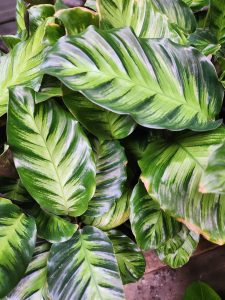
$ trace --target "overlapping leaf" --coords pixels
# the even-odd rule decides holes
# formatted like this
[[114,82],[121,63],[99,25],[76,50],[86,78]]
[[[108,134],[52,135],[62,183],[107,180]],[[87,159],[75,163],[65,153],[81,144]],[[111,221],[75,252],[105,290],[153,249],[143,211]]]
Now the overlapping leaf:
[[211,0],[210,3],[209,26],[210,30],[214,33],[218,41],[222,43],[225,42],[225,1],[217,0]]
[[29,212],[35,219],[36,224],[37,228],[37,233],[39,237],[44,239],[52,243],[55,243],[64,242],[71,238],[78,228],[78,224],[73,224],[66,220],[55,215],[48,213],[44,211],[37,205],[35,205]]
[[43,25],[41,24],[49,17],[50,17],[54,16],[55,10],[53,5],[49,4],[41,4],[39,5],[35,5],[28,9],[29,17],[29,29],[32,35],[33,34],[34,34],[38,27]]
[[101,216],[108,212],[112,208],[115,203],[122,195],[126,178],[127,180],[126,167],[127,161],[124,149],[120,144],[119,141],[114,140],[112,141],[98,141],[96,140],[94,144],[96,155],[96,190],[93,198],[89,201],[88,209],[85,213],[86,216],[95,216],[93,217]]
[[96,228],[89,226],[87,226],[76,232],[72,239],[66,242],[58,244],[54,244],[51,249],[48,264],[48,285],[51,298],[55,300],[69,300],[76,295],[76,299],[105,300],[116,299],[114,300],[124,299],[123,288],[117,264],[112,245],[107,235]]
[[173,39],[175,41],[180,41],[180,38],[177,32],[174,28],[170,23],[167,16],[161,11],[157,9],[152,0],[138,0],[140,1],[132,0],[97,0],[98,11],[100,18],[101,27],[106,28],[111,28],[132,27],[136,35],[145,38],[158,38],[165,37]]
[[[0,116],[6,113],[9,96],[8,93],[8,88],[17,85],[22,84],[30,87],[38,91],[41,82],[42,76],[40,72],[42,62],[46,54],[48,48],[44,43],[45,36],[47,27],[51,26],[52,19],[47,19],[38,29],[32,37],[25,41],[17,44],[10,53],[4,56],[0,57],[0,66],[1,70],[0,83]],[[58,30],[57,26],[53,26],[53,32]]]
[[181,267],[186,264],[189,260],[194,251],[197,247],[199,240],[199,235],[196,233],[183,226],[181,230],[173,237],[168,240],[157,249],[157,253],[159,256],[160,260],[161,260],[172,268],[177,268]]
[[90,132],[99,138],[103,140],[120,139],[124,138],[130,134],[134,130],[136,125],[130,116],[126,115],[127,116],[117,114],[103,108],[93,103],[87,99],[80,93],[74,92],[68,89],[64,88],[63,91],[64,94],[63,97],[64,102],[69,110],[82,125]]
[[55,16],[60,19],[63,23],[66,29],[67,34],[70,35],[75,35],[79,33],[84,31],[89,25],[94,25],[98,27],[99,21],[99,19],[97,13],[93,11],[83,7],[75,7],[75,8],[59,10],[56,14]]
[[11,201],[1,198],[0,199],[0,263],[0,298],[5,297],[16,285],[24,274],[29,263],[32,257],[33,252],[35,244],[36,234],[36,228],[35,224],[34,219],[23,214],[17,206],[11,203]]
[[146,190],[143,183],[139,182],[135,187],[131,196],[130,203],[130,219],[132,231],[135,236],[136,240],[138,244],[143,250],[156,249],[167,241],[175,236],[182,229],[182,224],[178,222],[173,218],[171,217],[161,209],[159,203],[151,199]]
[[20,179],[16,179],[5,177],[0,177],[0,194],[1,194],[6,198],[10,199],[11,200],[15,200],[21,202],[28,202],[32,201],[31,197],[27,192],[22,183]]
[[107,230],[118,227],[119,226],[127,221],[129,217],[130,211],[129,205],[130,193],[128,190],[125,190],[123,194],[120,199],[116,201],[110,210],[103,215],[98,217],[92,217],[84,216],[82,219],[85,224],[91,225],[103,230]]
[[77,216],[83,214],[86,210],[88,206],[88,202],[92,197],[95,191],[95,166],[91,148],[87,139],[77,122],[54,101],[46,101],[35,106],[34,98],[35,92],[29,88],[19,87],[15,87],[10,94],[10,99],[8,121],[8,141],[12,148],[14,156],[15,165],[25,187],[35,200],[45,209],[50,212],[61,215]]
[[190,229],[202,234],[209,240],[219,244],[225,244],[225,217],[224,213],[225,205],[225,198],[216,194],[201,194],[199,191],[199,183],[202,175],[207,165],[210,154],[225,140],[225,128],[221,127],[214,131],[200,134],[187,132],[172,135],[167,138],[161,138],[161,140],[152,141],[149,145],[143,157],[139,162],[142,172],[142,179],[146,188],[153,199],[159,202],[161,208],[169,212],[172,216],[177,218],[188,226]]
[[177,130],[186,128],[199,131],[208,130],[218,127],[221,121],[214,121],[220,110],[223,96],[223,89],[217,78],[213,65],[195,49],[175,44],[166,39],[150,39],[138,40],[129,28],[104,32],[90,27],[86,32],[78,36],[64,37],[54,46],[44,65],[45,72],[58,78],[66,85],[74,90],[81,91],[88,99],[105,108],[121,114],[129,114],[140,124],[146,127],[163,128]]
[[110,230],[107,234],[111,242],[112,242],[118,265],[123,283],[126,284],[138,281],[144,274],[145,268],[145,259],[142,253],[135,243],[131,239],[121,232],[117,230]]
[[44,300],[48,298],[45,298],[47,286],[47,261],[49,254],[50,244],[46,243],[42,241],[37,241],[36,245],[32,259],[28,266],[28,267],[24,276],[13,291],[5,298],[8,300],[13,300],[17,299],[22,300],[30,299]]

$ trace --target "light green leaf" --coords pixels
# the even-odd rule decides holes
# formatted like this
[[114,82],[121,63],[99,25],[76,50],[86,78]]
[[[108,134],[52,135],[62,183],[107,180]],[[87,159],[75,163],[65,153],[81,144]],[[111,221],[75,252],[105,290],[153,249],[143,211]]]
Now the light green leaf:
[[151,142],[148,147],[143,157],[139,162],[140,167],[142,171],[142,180],[151,197],[159,202],[161,208],[184,223],[191,230],[203,235],[209,240],[221,245],[225,243],[225,198],[216,194],[203,194],[199,192],[199,184],[203,173],[207,165],[210,154],[225,140],[225,128],[220,126],[217,130],[200,134],[188,132],[174,134]]
[[200,191],[203,193],[214,193],[225,194],[225,144],[223,141],[223,144],[213,152],[209,158],[208,164],[203,174],[200,185]]
[[157,128],[165,128],[173,130],[188,129],[203,131],[216,128],[222,123],[214,120],[220,111],[224,92],[222,86],[219,82],[213,65],[195,49],[175,44],[166,39],[146,39],[138,40],[130,29],[125,29],[109,31],[102,31],[90,26],[88,30],[79,36],[64,37],[53,47],[44,65],[45,72],[58,78],[71,89],[80,91],[91,101],[105,108],[121,114],[130,114],[141,126]]
[[100,21],[101,27],[106,28],[111,28],[132,27],[137,36],[144,38],[161,38],[163,37],[170,38],[175,41],[180,41],[180,37],[174,27],[170,23],[166,15],[158,10],[153,4],[153,0],[97,0],[97,5]]
[[183,300],[222,300],[220,297],[210,286],[203,282],[199,281],[193,283],[186,289]]
[[28,9],[29,15],[29,27],[31,34],[34,34],[38,27],[41,26],[44,21],[49,17],[55,16],[54,15],[55,13],[55,9],[53,5],[49,4],[39,4],[41,5],[36,5],[32,6]]
[[43,42],[45,37],[46,31],[47,26],[48,28],[50,20],[48,20],[40,26],[33,36],[26,41],[17,44],[10,53],[4,56],[0,57],[1,74],[0,79],[0,116],[4,115],[7,110],[8,98],[9,100],[8,89],[9,87],[22,84],[30,87],[38,91],[40,87],[42,76],[40,73],[41,64],[46,54],[48,47],[45,46]]
[[85,213],[85,216],[90,216],[94,217],[101,216],[108,212],[112,208],[114,204],[122,195],[123,190],[125,182],[127,178],[126,169],[127,159],[125,155],[125,151],[118,141],[115,140],[111,141],[101,141],[95,140],[94,145],[96,156],[96,190],[94,196],[90,201],[88,205],[88,209]]
[[31,260],[35,244],[36,234],[36,227],[33,218],[27,216],[21,212],[19,208],[8,200],[0,198],[0,266],[0,298],[2,298],[8,294],[17,284],[23,276],[30,261]]
[[159,256],[160,260],[161,260],[172,268],[179,268],[186,264],[189,260],[191,256],[196,249],[199,241],[199,235],[196,233],[183,226],[181,231],[178,232],[175,236],[168,240],[157,249],[157,253]]
[[24,0],[16,0],[16,17],[17,33],[18,37],[22,39],[20,40],[24,40],[27,38],[28,34],[26,27],[25,17],[27,12],[26,5]]
[[15,179],[4,177],[0,177],[0,192],[4,197],[9,199],[11,200],[15,200],[19,202],[31,202],[32,200],[31,196],[28,193],[24,187],[20,179]]
[[220,49],[221,45],[217,43],[217,40],[214,35],[211,34],[209,30],[198,28],[194,33],[190,35],[188,40],[190,45],[194,46],[196,48],[205,55],[215,54],[219,49]]
[[88,0],[85,2],[85,6],[92,9],[96,11],[97,10],[96,5],[96,0]]
[[209,23],[209,27],[211,31],[216,37],[218,41],[218,42],[223,43],[225,42],[225,1],[223,0],[210,0],[210,4]]
[[145,259],[142,253],[135,243],[131,239],[121,232],[117,230],[110,230],[107,234],[109,238],[113,245],[113,247],[117,261],[121,277],[124,284],[132,283],[137,281],[144,275],[146,263],[145,264]]
[[129,206],[130,192],[125,189],[121,198],[117,200],[110,210],[103,215],[98,217],[92,217],[84,216],[82,217],[82,221],[86,224],[94,226],[102,230],[107,230],[115,228],[126,222],[129,218],[130,209]]
[[78,224],[73,224],[66,220],[57,216],[44,211],[37,205],[35,205],[29,212],[34,218],[36,223],[37,229],[37,233],[39,237],[44,239],[50,242],[51,243],[57,243],[64,242],[71,238],[78,228]]
[[97,13],[84,7],[77,7],[73,8],[60,10],[54,15],[61,20],[65,27],[68,35],[74,35],[78,34],[82,32],[90,25],[94,25],[98,27],[99,21],[99,19]]
[[193,7],[195,9],[200,9],[204,7],[205,6],[209,5],[209,0],[184,0],[182,1],[191,7]]
[[122,139],[132,133],[135,128],[136,124],[129,115],[119,115],[103,108],[93,103],[87,99],[81,94],[77,92],[74,92],[68,89],[64,88],[63,91],[63,99],[65,104],[70,111],[81,124],[90,132],[96,136],[100,139],[105,140],[118,139]]
[[51,249],[48,264],[48,285],[51,298],[55,300],[70,300],[72,295],[76,295],[76,299],[99,300],[115,300],[124,299],[123,289],[116,260],[111,242],[105,233],[94,227],[87,226],[76,232],[72,239],[66,242],[58,244],[54,244]]
[[161,209],[159,203],[151,199],[146,190],[143,183],[139,182],[135,187],[131,196],[130,203],[130,216],[131,228],[134,235],[138,244],[143,250],[156,249],[167,241],[175,236],[181,230],[182,224],[178,222],[173,218],[171,217]]
[[46,243],[42,241],[37,241],[36,245],[32,259],[28,266],[28,267],[24,276],[13,291],[5,298],[8,300],[42,300],[46,299],[44,295],[46,294],[47,274],[47,261],[49,254],[50,244]]
[[191,9],[181,0],[152,0],[156,7],[166,15],[171,23],[177,26],[183,30],[184,32],[189,33],[194,32],[196,28],[196,22],[195,17]]
[[32,196],[40,205],[44,209],[54,214],[76,216],[83,214],[86,210],[88,206],[88,202],[94,194],[95,190],[95,166],[91,147],[79,124],[53,100],[44,102],[35,106],[34,98],[35,92],[28,88],[18,86],[11,90],[10,95],[9,111],[7,128],[8,140],[13,152],[14,156],[15,165],[25,187]]

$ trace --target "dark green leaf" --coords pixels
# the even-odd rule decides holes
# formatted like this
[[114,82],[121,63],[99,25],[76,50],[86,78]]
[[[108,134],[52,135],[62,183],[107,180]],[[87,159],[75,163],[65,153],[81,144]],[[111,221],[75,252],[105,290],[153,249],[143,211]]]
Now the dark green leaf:
[[34,33],[40,25],[41,26],[44,21],[49,17],[50,17],[54,16],[55,10],[54,6],[50,4],[39,4],[41,5],[36,5],[31,7],[28,11],[29,13],[29,27],[31,34],[35,34]]
[[14,156],[15,165],[25,187],[32,196],[40,205],[44,209],[55,214],[64,215],[77,216],[83,214],[87,209],[89,201],[95,193],[95,166],[91,147],[86,137],[77,122],[54,101],[46,101],[35,106],[34,98],[35,92],[28,88],[17,86],[10,93],[10,98],[8,122],[8,141],[12,148]]
[[30,261],[34,250],[36,235],[36,228],[35,224],[34,219],[23,214],[17,206],[11,203],[11,201],[1,198],[0,199],[0,269],[0,297],[2,298],[8,294],[17,284],[23,276]]
[[222,300],[220,297],[210,286],[203,282],[200,281],[192,283],[186,290],[185,293],[183,300]]
[[45,72],[58,78],[66,85],[74,90],[81,91],[91,101],[105,108],[121,114],[129,114],[142,126],[175,130],[186,128],[199,131],[210,130],[219,126],[222,121],[214,121],[220,110],[224,92],[222,86],[219,82],[213,65],[195,49],[175,44],[165,39],[146,39],[138,40],[129,28],[115,31],[102,31],[90,26],[86,32],[78,36],[64,37],[54,46],[44,65]]
[[1,38],[4,43],[8,49],[8,50],[12,50],[20,41],[21,43],[21,39],[19,37],[12,35],[5,35],[1,36]]
[[10,199],[11,200],[15,200],[21,202],[29,202],[33,200],[24,187],[20,179],[16,179],[4,177],[0,177],[0,194],[1,194],[6,198]]
[[225,42],[225,1],[223,0],[210,0],[210,6],[209,23],[209,27],[211,31],[216,37],[218,41],[218,42],[222,43]]
[[145,268],[146,262],[145,264],[145,259],[142,253],[135,243],[128,237],[121,232],[117,230],[111,230],[107,233],[109,238],[113,245],[114,250],[116,257],[120,273],[124,285],[125,284],[132,283],[138,281],[144,274]]
[[51,298],[55,300],[71,300],[72,295],[76,295],[76,299],[99,300],[113,299],[114,300],[124,299],[123,289],[116,260],[111,242],[105,233],[94,227],[87,226],[76,232],[72,239],[66,242],[58,244],[54,244],[51,249],[48,264],[48,285]]

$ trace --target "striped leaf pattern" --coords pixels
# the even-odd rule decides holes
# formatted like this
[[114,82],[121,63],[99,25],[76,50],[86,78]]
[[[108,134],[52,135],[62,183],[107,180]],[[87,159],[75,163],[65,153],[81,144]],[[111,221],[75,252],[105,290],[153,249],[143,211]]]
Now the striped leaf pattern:
[[124,234],[118,230],[111,230],[107,232],[108,236],[113,245],[113,248],[115,253],[123,284],[127,284],[132,283],[138,281],[144,274],[145,268],[146,262],[145,264],[145,259],[142,253],[135,243],[128,237]]
[[37,233],[39,237],[44,239],[50,242],[51,243],[57,243],[64,242],[71,238],[78,228],[78,224],[73,224],[66,220],[57,216],[44,211],[37,205],[35,205],[29,212],[35,219],[36,224],[37,228]]
[[80,35],[61,38],[52,49],[43,67],[46,73],[57,77],[67,86],[76,91],[80,91],[91,101],[105,108],[121,114],[129,114],[142,126],[154,128],[165,128],[173,130],[178,130],[186,128],[199,131],[211,130],[218,127],[222,121],[214,121],[221,108],[223,93],[223,89],[217,78],[215,70],[212,64],[196,50],[192,48],[175,44],[167,39],[138,39],[129,28],[110,31],[102,31],[90,26],[88,30]]
[[156,249],[167,241],[172,238],[178,233],[179,233],[182,227],[182,224],[178,222],[173,218],[171,217],[161,209],[159,203],[151,199],[146,190],[142,182],[139,182],[135,187],[131,196],[130,203],[130,219],[132,231],[135,237],[138,244],[143,250]]
[[47,292],[47,261],[49,254],[50,244],[42,241],[37,241],[33,256],[31,261],[29,264],[25,274],[13,291],[6,297],[6,300],[44,300],[48,299],[45,296]]
[[94,217],[84,216],[83,215],[82,220],[85,224],[94,226],[102,230],[107,230],[115,228],[126,222],[129,218],[130,212],[129,202],[130,198],[130,192],[126,190],[122,194],[121,198],[116,201],[110,210],[103,215],[98,217]]
[[225,141],[220,147],[213,152],[209,158],[208,164],[207,167],[204,172],[200,183],[200,191],[203,193],[214,193],[225,194],[225,176],[224,172],[225,166]]
[[209,26],[210,30],[214,33],[216,37],[218,42],[223,43],[225,42],[225,1],[223,0],[210,0],[210,5],[209,22]]
[[44,45],[43,41],[47,27],[51,21],[53,20],[49,19],[40,26],[34,35],[27,40],[23,42],[17,44],[10,53],[4,56],[0,57],[0,66],[1,70],[0,83],[0,116],[4,115],[7,111],[7,106],[9,97],[8,90],[9,87],[21,84],[28,86],[38,91],[41,82],[42,76],[40,72],[41,65],[48,49],[49,48]]
[[152,0],[138,0],[140,1],[132,0],[97,0],[97,6],[100,19],[101,27],[106,28],[111,28],[132,27],[137,36],[144,38],[170,38],[175,41],[180,41],[180,38],[177,32],[174,28],[170,23],[168,17],[161,11],[157,9]]
[[17,284],[23,276],[30,261],[31,260],[35,245],[36,233],[36,228],[35,223],[33,218],[27,216],[23,213],[20,210],[16,205],[12,204],[10,200],[7,200],[3,198],[0,198],[0,267],[0,298],[5,297]]
[[96,190],[93,198],[89,201],[88,209],[85,213],[86,216],[90,216],[94,217],[101,216],[108,212],[112,208],[115,203],[122,195],[125,182],[127,178],[126,170],[127,158],[126,159],[124,148],[120,145],[119,141],[114,140],[112,141],[99,141],[95,140],[94,145],[95,150],[96,154]]
[[199,192],[199,185],[203,172],[207,165],[210,154],[225,140],[225,128],[221,127],[211,132],[203,133],[195,133],[187,132],[170,135],[166,138],[162,138],[151,142],[145,152],[143,157],[139,162],[142,173],[141,178],[151,197],[159,202],[161,208],[180,220],[192,230],[203,235],[207,239],[218,244],[225,244],[225,217],[224,213],[225,207],[225,197],[217,194],[203,194]]
[[161,260],[172,268],[177,268],[181,267],[186,264],[189,260],[194,251],[197,247],[199,240],[199,235],[193,231],[189,231],[185,226],[183,226],[181,231],[177,233],[174,237],[170,239],[163,244],[157,249],[157,253],[159,256],[160,260]]
[[18,37],[24,40],[27,38],[28,33],[26,27],[25,19],[26,11],[26,5],[24,1],[22,0],[16,0],[16,17],[17,33]]
[[63,99],[65,104],[69,110],[78,121],[90,132],[101,140],[122,139],[132,133],[135,128],[136,124],[130,116],[126,115],[121,115],[114,113],[99,106],[93,103],[87,99],[80,93],[74,92],[68,89],[64,88],[63,91]]
[[8,118],[8,141],[13,151],[15,164],[19,174],[25,187],[35,200],[39,203],[41,207],[54,214],[76,216],[83,214],[86,210],[88,206],[88,202],[94,194],[95,190],[95,166],[91,147],[86,137],[82,131],[78,123],[54,101],[46,101],[35,106],[34,98],[35,92],[28,88],[18,86],[11,91]]
[[28,193],[24,187],[21,181],[21,179],[15,179],[4,177],[0,177],[0,194],[2,194],[4,198],[11,199],[9,200],[14,200],[20,202],[31,202],[32,200],[31,196]]
[[89,226],[87,226],[76,232],[72,239],[66,242],[58,244],[54,244],[51,249],[48,264],[48,285],[51,298],[55,300],[70,300],[74,295],[77,300],[81,299],[100,300],[109,300],[113,299],[115,300],[124,299],[123,288],[117,264],[112,245],[107,235],[96,228]]

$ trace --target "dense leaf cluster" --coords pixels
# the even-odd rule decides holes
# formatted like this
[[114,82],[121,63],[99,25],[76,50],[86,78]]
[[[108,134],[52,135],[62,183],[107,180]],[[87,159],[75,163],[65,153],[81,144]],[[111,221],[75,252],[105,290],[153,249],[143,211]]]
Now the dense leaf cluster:
[[1,36],[7,51],[2,51],[0,57],[0,146],[0,298],[11,299],[93,299],[124,299],[123,284],[134,282],[143,276],[145,269],[145,262],[142,251],[154,249],[162,261],[173,268],[178,268],[187,263],[198,244],[200,235],[219,245],[225,244],[225,128],[223,124],[224,110],[223,106],[225,78],[225,0],[160,0],[97,0],[77,1],[17,0],[17,35]]

